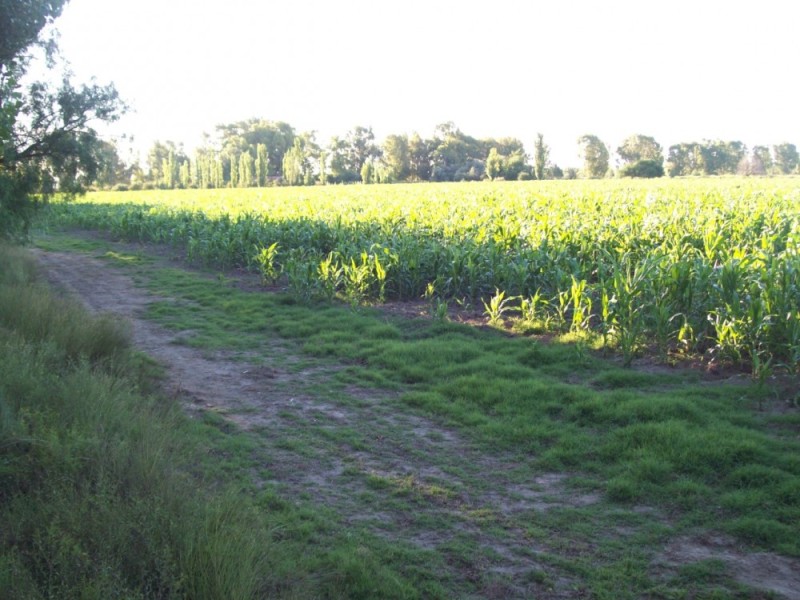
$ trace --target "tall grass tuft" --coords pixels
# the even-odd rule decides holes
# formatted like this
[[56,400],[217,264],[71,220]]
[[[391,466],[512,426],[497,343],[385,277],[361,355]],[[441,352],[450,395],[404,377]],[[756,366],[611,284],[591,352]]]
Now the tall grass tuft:
[[264,559],[270,555],[270,535],[257,514],[243,499],[207,490],[188,473],[196,458],[185,418],[174,404],[136,393],[137,382],[125,373],[132,372],[127,331],[108,318],[91,318],[75,305],[53,297],[45,287],[33,283],[33,264],[14,250],[0,248],[0,524],[0,589],[4,598],[24,600],[31,598],[258,598],[269,578]]

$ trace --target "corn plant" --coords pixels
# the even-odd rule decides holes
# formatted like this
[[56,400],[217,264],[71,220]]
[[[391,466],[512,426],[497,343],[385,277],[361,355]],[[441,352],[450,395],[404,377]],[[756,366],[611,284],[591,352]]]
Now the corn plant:
[[288,283],[288,288],[291,294],[298,299],[304,302],[309,302],[317,296],[317,279],[316,275],[317,267],[316,263],[311,259],[301,250],[293,250],[287,259],[284,270]]
[[[123,239],[170,244],[191,260],[221,267],[255,266],[267,282],[286,276],[291,289],[330,300],[340,294],[353,303],[420,298],[429,281],[437,281],[437,299],[446,302],[461,297],[490,307],[493,292],[519,297],[519,311],[558,331],[596,329],[609,347],[616,343],[627,362],[647,338],[655,341],[663,354],[671,348],[694,353],[710,349],[760,364],[797,371],[797,336],[793,329],[800,300],[800,219],[796,181],[789,179],[649,181],[541,182],[529,186],[496,183],[445,186],[323,187],[305,189],[301,198],[290,188],[219,190],[187,190],[92,194],[69,204],[53,202],[47,210],[59,224],[106,230]],[[540,301],[527,305],[538,293]],[[755,283],[759,294],[749,293]]]
[[600,307],[601,305],[600,316],[599,329],[603,339],[603,347],[608,348],[614,329],[614,321],[613,319],[615,298],[610,293],[604,281],[600,287]]
[[520,305],[519,307],[522,320],[528,323],[533,324],[537,322],[540,318],[539,313],[540,307],[546,307],[547,301],[542,297],[541,290],[538,289],[532,296],[520,298]]
[[280,267],[276,261],[278,250],[278,242],[275,242],[267,247],[255,247],[256,252],[252,259],[256,266],[260,274],[264,284],[272,284],[280,277]]
[[570,300],[572,308],[572,314],[570,331],[578,331],[588,329],[591,316],[592,316],[592,299],[586,288],[587,283],[586,280],[577,280],[573,275],[570,290]]
[[374,279],[378,287],[377,297],[377,301],[381,303],[385,302],[386,298],[386,270],[381,263],[377,254],[373,255]]
[[743,328],[743,345],[749,356],[752,366],[751,372],[754,379],[762,382],[771,372],[773,360],[773,354],[767,342],[773,317],[769,312],[766,304],[761,296],[761,289],[755,284],[750,287],[750,297],[742,320]]
[[343,268],[343,276],[344,294],[347,299],[354,307],[364,303],[368,300],[370,288],[374,279],[372,265],[366,252],[361,252],[359,264],[352,257],[349,263],[344,263]]
[[571,296],[570,291],[566,290],[558,292],[554,299],[555,301],[550,303],[553,306],[558,330],[561,331],[565,329],[567,321],[567,315],[569,311]]
[[341,265],[339,257],[334,252],[330,252],[323,260],[319,262],[317,270],[319,287],[324,298],[328,301],[332,301],[335,297],[342,284],[343,278],[343,269]]
[[489,318],[489,325],[496,325],[500,324],[504,315],[512,309],[511,303],[517,298],[511,297],[506,298],[505,292],[498,289],[490,299],[488,305],[484,300],[483,302],[485,313]]
[[638,264],[634,264],[626,253],[619,261],[618,266],[611,280],[612,287],[615,300],[613,322],[615,336],[618,342],[623,355],[623,365],[629,366],[638,350],[646,329],[643,314],[646,304],[645,292],[647,291],[651,274],[660,262],[659,257],[648,257]]

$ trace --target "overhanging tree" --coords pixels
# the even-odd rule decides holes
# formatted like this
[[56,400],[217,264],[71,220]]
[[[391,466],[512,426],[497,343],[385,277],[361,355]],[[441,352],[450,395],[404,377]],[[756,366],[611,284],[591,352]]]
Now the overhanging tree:
[[0,236],[26,230],[34,193],[44,198],[57,191],[73,194],[83,191],[96,177],[105,152],[98,135],[91,125],[98,121],[114,121],[119,117],[124,107],[113,85],[101,86],[95,83],[75,87],[66,73],[57,85],[43,81],[32,82],[25,89],[21,82],[29,67],[34,49],[45,48],[48,66],[54,66],[55,45],[52,40],[44,40],[41,33],[61,12],[67,0],[0,0],[0,146]]

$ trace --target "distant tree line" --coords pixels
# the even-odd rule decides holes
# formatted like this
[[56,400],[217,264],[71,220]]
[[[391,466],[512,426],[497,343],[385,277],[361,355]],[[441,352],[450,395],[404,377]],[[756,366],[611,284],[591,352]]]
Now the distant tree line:
[[577,139],[583,166],[563,169],[550,161],[550,149],[541,133],[536,135],[531,156],[527,153],[521,140],[514,138],[476,138],[464,133],[450,121],[437,126],[431,139],[416,134],[390,135],[379,145],[370,127],[356,126],[343,136],[334,136],[327,145],[321,145],[313,132],[299,133],[286,122],[252,119],[217,127],[214,144],[209,140],[190,156],[174,142],[155,142],[147,154],[145,166],[123,164],[113,144],[103,145],[104,161],[96,182],[99,187],[176,188],[264,187],[270,185],[299,185],[436,181],[457,181],[624,177],[647,177],[740,174],[747,175],[788,174],[798,172],[798,152],[794,143],[748,148],[740,141],[709,141],[675,144],[665,151],[653,137],[638,134],[628,137],[616,150],[617,164],[612,167],[610,149],[597,136],[588,134]]
[[727,175],[785,175],[799,172],[800,155],[795,144],[785,143],[770,147],[758,145],[749,150],[741,141],[705,140],[701,142],[681,143],[670,146],[665,157],[662,147],[652,137],[641,135],[631,135],[615,151],[621,162],[617,171],[610,169],[608,147],[594,135],[583,135],[578,141],[583,161],[582,175],[588,179],[615,175],[623,177],[700,176]]

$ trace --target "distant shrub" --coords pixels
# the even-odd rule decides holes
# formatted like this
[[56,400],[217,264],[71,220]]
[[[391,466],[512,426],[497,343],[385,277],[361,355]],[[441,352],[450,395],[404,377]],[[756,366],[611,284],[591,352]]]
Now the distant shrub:
[[643,159],[627,165],[620,170],[620,177],[649,178],[663,177],[665,173],[663,166],[659,161],[648,159]]
[[129,186],[125,184],[118,184],[114,186],[113,186],[112,190],[118,192],[124,192],[129,190]]

